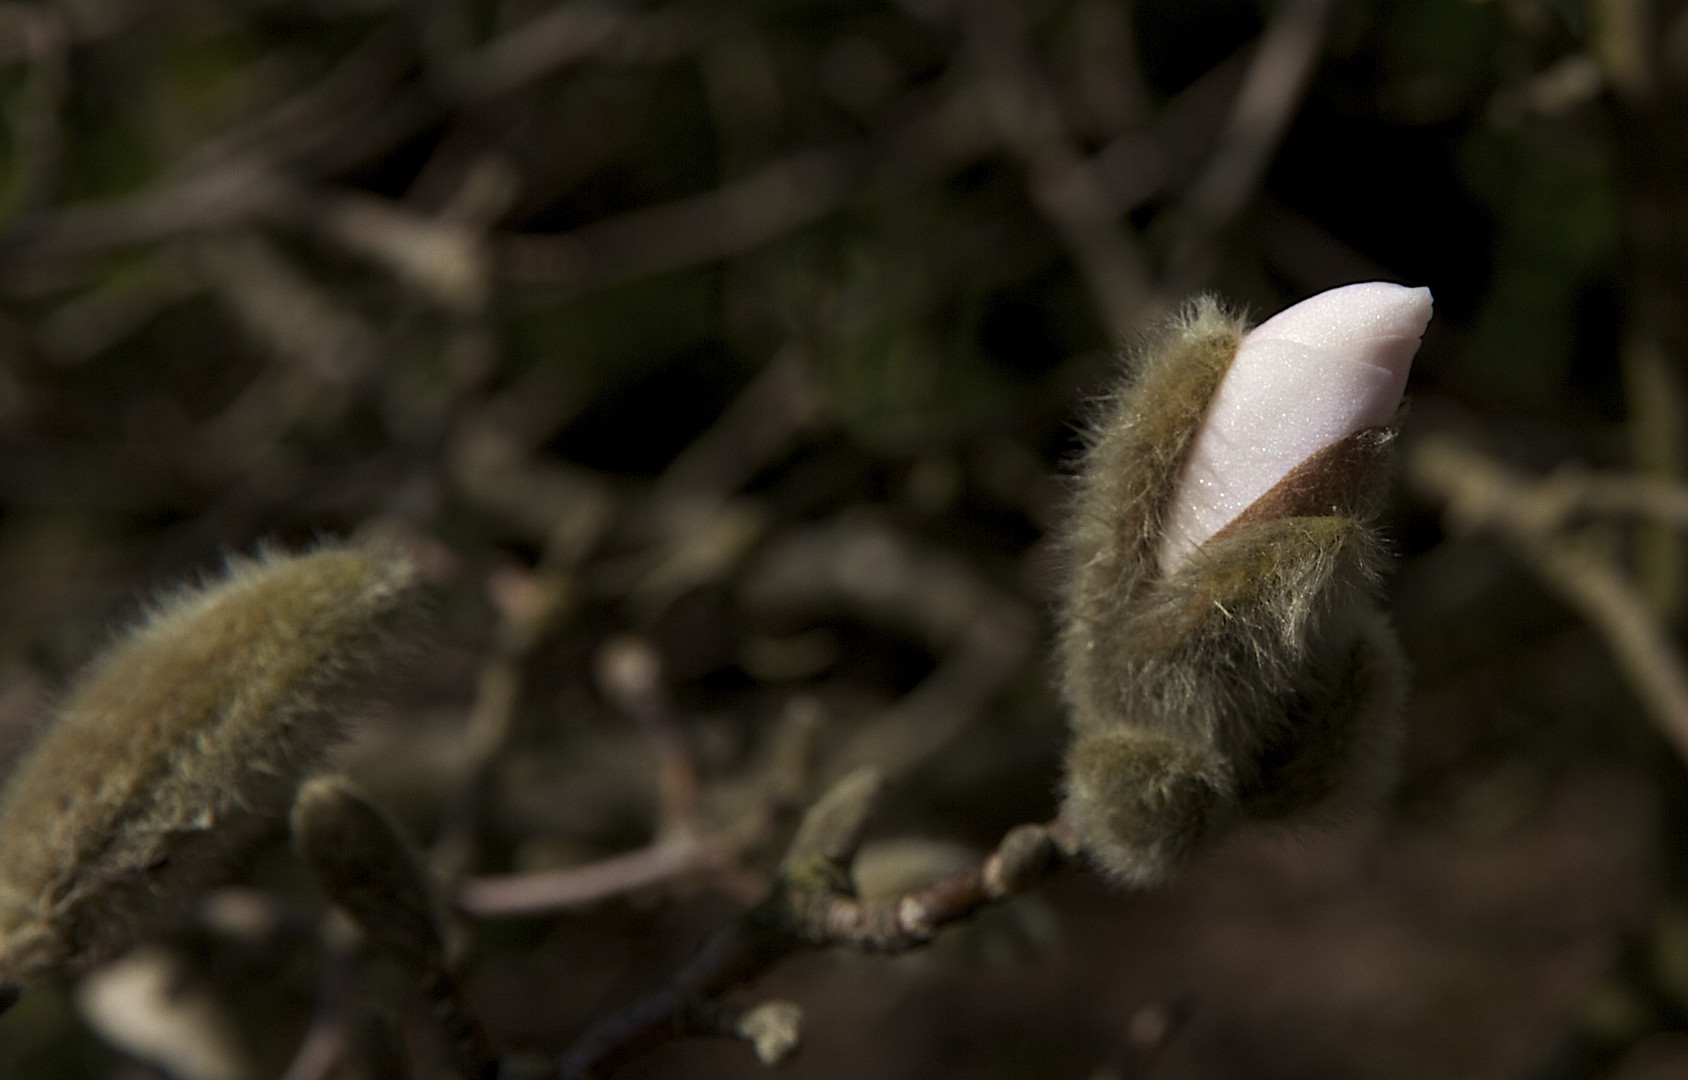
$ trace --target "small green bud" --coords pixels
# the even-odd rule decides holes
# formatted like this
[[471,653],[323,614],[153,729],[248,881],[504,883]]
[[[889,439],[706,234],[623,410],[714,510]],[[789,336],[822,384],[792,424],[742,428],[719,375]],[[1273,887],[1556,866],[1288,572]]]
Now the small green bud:
[[496,1075],[496,1062],[476,1017],[470,1012],[448,967],[444,909],[431,871],[398,824],[347,781],[337,776],[320,776],[307,781],[300,790],[290,818],[295,845],[330,899],[355,922],[367,939],[409,970],[430,1002],[464,1074],[478,1080]]
[[441,909],[434,881],[419,854],[395,822],[341,777],[321,775],[304,783],[290,815],[295,847],[332,901],[348,914],[370,940],[414,972],[431,973],[446,968],[446,948]]
[[21,761],[0,798],[0,982],[27,984],[60,970],[80,968],[115,954],[193,893],[216,881],[251,843],[286,816],[301,777],[318,768],[352,712],[406,650],[419,597],[418,572],[407,557],[382,545],[328,545],[304,555],[265,553],[256,559],[231,559],[225,578],[166,597],[141,624],[123,634],[81,673],[32,750]]
[[[1331,411],[1308,421],[1331,436],[1321,445],[1304,431],[1289,432],[1289,446],[1318,446],[1286,471],[1271,472],[1273,425],[1233,394],[1218,420],[1212,407],[1245,340],[1242,322],[1205,297],[1163,327],[1138,354],[1133,378],[1099,411],[1081,467],[1065,548],[1071,568],[1062,601],[1061,684],[1073,727],[1063,812],[1092,858],[1111,874],[1132,885],[1157,882],[1240,819],[1298,819],[1363,803],[1379,794],[1392,773],[1405,688],[1405,664],[1375,596],[1385,551],[1372,526],[1389,475],[1392,433],[1374,425],[1381,411],[1392,412],[1405,376],[1399,335],[1368,336],[1343,324],[1329,328],[1330,349],[1265,334],[1250,362],[1308,361],[1332,376]],[[1331,293],[1405,324],[1428,313],[1427,293],[1369,284]],[[1293,309],[1273,322],[1300,331],[1308,319]],[[1298,399],[1269,406],[1291,414],[1307,404]],[[1396,366],[1374,372],[1367,366],[1381,355]],[[1343,383],[1355,363],[1368,369]]]

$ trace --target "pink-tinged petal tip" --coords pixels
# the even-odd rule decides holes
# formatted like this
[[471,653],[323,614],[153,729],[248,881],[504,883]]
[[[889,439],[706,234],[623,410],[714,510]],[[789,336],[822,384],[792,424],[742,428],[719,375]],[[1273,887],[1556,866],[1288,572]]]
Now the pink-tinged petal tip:
[[1433,311],[1430,290],[1372,281],[1328,290],[1282,311],[1246,334],[1204,417],[1165,520],[1159,555],[1162,572],[1172,572],[1184,559],[1312,454],[1358,431],[1391,423],[1398,408],[1412,361]]

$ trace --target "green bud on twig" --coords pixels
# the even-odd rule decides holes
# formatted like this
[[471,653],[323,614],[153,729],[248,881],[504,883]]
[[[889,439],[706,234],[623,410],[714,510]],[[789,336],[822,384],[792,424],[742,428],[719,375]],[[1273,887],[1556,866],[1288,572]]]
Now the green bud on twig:
[[407,556],[378,545],[330,545],[303,555],[265,553],[256,559],[231,559],[226,577],[164,598],[141,624],[122,635],[79,676],[37,743],[17,767],[0,800],[0,981],[24,984],[113,955],[193,893],[216,881],[255,839],[286,815],[301,777],[319,767],[352,712],[405,650],[418,599],[418,576]]
[[465,1074],[476,1079],[495,1075],[496,1063],[477,1018],[471,1013],[448,967],[444,914],[435,881],[424,860],[396,822],[340,776],[320,776],[307,781],[300,790],[290,818],[295,845],[329,898],[351,918],[370,942],[408,969],[429,1001]]
[[396,823],[346,781],[338,776],[320,776],[307,781],[300,790],[290,818],[294,845],[330,899],[353,919],[368,939],[414,972],[430,973],[445,969],[446,946],[441,907],[432,877],[415,848]]

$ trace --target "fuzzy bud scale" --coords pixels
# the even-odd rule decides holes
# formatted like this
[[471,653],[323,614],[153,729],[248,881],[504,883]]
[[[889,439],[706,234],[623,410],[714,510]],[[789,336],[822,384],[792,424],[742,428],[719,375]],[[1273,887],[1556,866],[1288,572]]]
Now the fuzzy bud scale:
[[1240,819],[1304,820],[1374,800],[1393,771],[1405,685],[1404,661],[1376,597],[1384,549],[1372,525],[1389,477],[1393,419],[1413,352],[1429,316],[1429,292],[1373,282],[1334,290],[1288,310],[1251,332],[1209,298],[1197,301],[1144,342],[1127,383],[1098,410],[1080,470],[1064,544],[1070,568],[1064,592],[1059,646],[1062,688],[1072,727],[1063,812],[1092,858],[1109,873],[1133,885],[1157,882]]
[[114,954],[199,889],[214,882],[258,835],[286,816],[301,777],[318,767],[356,706],[403,652],[419,595],[417,570],[407,558],[382,546],[327,546],[306,554],[231,560],[226,578],[167,597],[146,620],[116,641],[80,675],[32,750],[21,761],[0,799],[0,981],[24,985],[60,969],[77,969]]

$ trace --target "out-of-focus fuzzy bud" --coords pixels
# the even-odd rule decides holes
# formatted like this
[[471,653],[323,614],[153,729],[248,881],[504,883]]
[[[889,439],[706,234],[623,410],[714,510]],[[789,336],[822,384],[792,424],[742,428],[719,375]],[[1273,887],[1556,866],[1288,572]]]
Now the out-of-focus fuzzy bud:
[[331,901],[347,913],[372,942],[414,971],[428,973],[445,969],[446,949],[441,909],[433,880],[422,859],[396,823],[346,781],[336,776],[320,776],[307,781],[300,789],[290,818],[294,845]]
[[1101,407],[1083,460],[1066,543],[1070,572],[1065,588],[1060,649],[1063,687],[1073,725],[1064,810],[1093,859],[1123,881],[1141,885],[1159,880],[1239,818],[1282,819],[1351,808],[1377,797],[1392,774],[1405,684],[1404,659],[1375,599],[1384,552],[1371,524],[1388,483],[1393,420],[1413,353],[1430,315],[1429,291],[1371,282],[1333,290],[1287,310],[1250,332],[1211,299],[1198,300],[1147,341],[1125,386]]
[[302,555],[266,553],[255,559],[232,559],[225,578],[166,597],[141,624],[121,636],[79,676],[38,741],[11,776],[0,804],[0,980],[21,984],[110,957],[197,891],[216,881],[251,843],[287,815],[301,777],[318,767],[354,711],[409,648],[419,606],[417,572],[407,556],[383,544],[330,545]]
[[329,898],[354,921],[369,941],[408,969],[429,1001],[465,1076],[480,1080],[497,1075],[496,1062],[480,1026],[466,1004],[448,966],[444,911],[433,877],[422,857],[395,821],[340,776],[319,776],[308,781],[300,788],[290,823],[296,847]]

